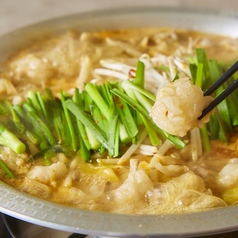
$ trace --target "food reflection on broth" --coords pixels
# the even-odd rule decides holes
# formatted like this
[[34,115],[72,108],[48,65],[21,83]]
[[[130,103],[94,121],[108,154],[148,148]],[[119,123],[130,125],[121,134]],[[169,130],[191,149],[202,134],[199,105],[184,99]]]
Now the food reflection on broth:
[[197,118],[213,97],[203,97],[202,92],[238,58],[238,39],[179,29],[162,28],[158,29],[135,29],[105,32],[69,32],[57,37],[38,42],[30,47],[19,52],[0,67],[0,111],[1,115],[0,136],[0,179],[19,190],[50,201],[79,208],[117,213],[150,214],[181,213],[234,205],[238,202],[238,173],[237,126],[238,115],[234,109],[238,100],[238,96],[236,92],[231,96],[208,117],[200,122]]

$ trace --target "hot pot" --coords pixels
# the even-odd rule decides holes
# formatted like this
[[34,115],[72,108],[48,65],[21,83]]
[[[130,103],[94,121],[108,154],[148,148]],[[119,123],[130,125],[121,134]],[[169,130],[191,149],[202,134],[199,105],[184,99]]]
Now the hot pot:
[[[55,229],[78,233],[94,235],[98,237],[171,237],[179,236],[181,237],[202,236],[210,234],[215,234],[238,230],[238,206],[208,210],[202,212],[182,214],[154,215],[124,215],[83,210],[52,203],[29,195],[18,191],[0,181],[0,212],[31,223]],[[63,17],[35,24],[4,35],[0,37],[0,62],[4,61],[18,50],[25,47],[35,40],[43,38],[47,36],[56,35],[70,29],[75,29],[85,31],[103,30],[138,27],[176,27],[196,30],[213,33],[229,35],[233,37],[238,37],[238,14],[221,12],[201,11],[191,9],[154,7],[152,8],[141,8],[121,9],[77,14]]]

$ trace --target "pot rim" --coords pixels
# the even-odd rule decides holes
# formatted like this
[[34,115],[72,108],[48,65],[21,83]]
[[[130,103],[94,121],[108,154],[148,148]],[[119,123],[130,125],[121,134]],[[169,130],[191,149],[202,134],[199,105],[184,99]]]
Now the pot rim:
[[[213,209],[194,213],[154,215],[126,215],[84,210],[53,203],[32,196],[16,190],[0,181],[0,211],[6,214],[28,222],[43,226],[66,231],[101,236],[128,236],[132,237],[145,236],[151,237],[159,235],[168,237],[181,236],[196,236],[219,233],[237,230],[238,226],[237,220],[238,208],[237,206]],[[188,8],[160,7],[142,7],[138,8],[127,8],[103,10],[76,14],[60,17],[34,24],[5,34],[0,37],[0,52],[1,50],[0,62],[5,60],[20,49],[27,46],[37,39],[52,35],[56,35],[61,33],[68,29],[93,30],[98,30],[118,28],[128,28],[140,22],[145,27],[151,23],[151,20],[157,19],[157,26],[162,26],[160,20],[164,20],[168,25],[181,28],[186,28],[194,30],[210,31],[214,33],[223,29],[222,33],[230,35],[233,37],[238,37],[238,14],[234,12],[229,12],[205,10],[200,10]],[[153,21],[153,26],[156,26],[156,22]]]

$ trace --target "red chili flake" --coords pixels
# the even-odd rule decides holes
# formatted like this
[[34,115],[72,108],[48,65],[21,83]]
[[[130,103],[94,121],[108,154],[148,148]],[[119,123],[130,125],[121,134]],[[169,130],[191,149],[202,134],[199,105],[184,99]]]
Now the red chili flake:
[[116,104],[117,103],[119,102],[119,97],[115,96],[114,95],[113,100]]
[[11,117],[10,115],[4,115],[0,117],[0,120],[1,122],[8,121],[12,118]]
[[135,78],[136,72],[134,69],[130,69],[128,73],[128,76],[131,78]]

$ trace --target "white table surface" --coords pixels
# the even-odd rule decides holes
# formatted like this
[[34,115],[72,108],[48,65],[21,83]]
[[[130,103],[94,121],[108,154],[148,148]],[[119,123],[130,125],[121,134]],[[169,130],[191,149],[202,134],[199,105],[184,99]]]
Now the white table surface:
[[188,7],[197,8],[217,9],[234,10],[238,10],[238,0],[0,0],[0,35],[18,28],[29,24],[48,19],[54,17],[75,13],[100,9],[116,8],[121,7],[142,6],[180,6],[180,5]]

